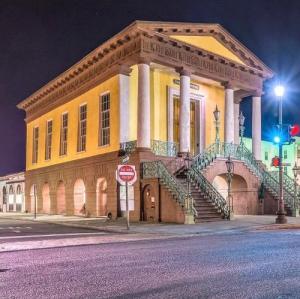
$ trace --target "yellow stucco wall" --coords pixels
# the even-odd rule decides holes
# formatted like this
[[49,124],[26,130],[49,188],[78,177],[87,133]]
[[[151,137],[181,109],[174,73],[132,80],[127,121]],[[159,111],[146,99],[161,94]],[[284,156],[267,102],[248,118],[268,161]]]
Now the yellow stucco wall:
[[194,46],[198,47],[216,54],[232,60],[244,65],[246,64],[237,56],[229,50],[213,37],[211,36],[187,36],[173,35],[175,36],[170,36],[173,38],[183,42],[188,43]]
[[[112,151],[119,149],[119,103],[118,76],[115,76],[71,101],[59,107],[31,122],[27,123],[27,138],[26,169],[29,170],[74,160]],[[111,108],[110,136],[110,146],[98,147],[99,102],[99,96],[108,91],[110,92]],[[77,148],[78,116],[78,112],[79,106],[85,102],[87,105],[87,138],[86,151],[78,153]],[[67,111],[69,115],[68,138],[68,155],[59,157],[61,114]],[[52,151],[51,160],[45,161],[45,144],[46,122],[51,119],[53,120]],[[38,163],[32,164],[32,152],[33,130],[35,126],[39,126],[39,142]]]
[[[29,170],[75,160],[118,150],[119,148],[119,91],[118,76],[116,76],[63,105],[27,124],[27,151],[26,168]],[[175,79],[179,80],[179,76],[174,73],[170,73],[164,70],[151,69],[150,77],[151,81],[151,139],[167,141],[167,128],[168,86],[179,91],[179,84],[174,82]],[[215,136],[215,128],[213,120],[213,112],[217,103],[221,114],[221,122],[220,135],[222,140],[224,133],[224,89],[220,87],[210,85],[195,81],[191,82],[199,86],[198,90],[191,89],[191,93],[197,93],[204,96],[206,111],[206,146],[214,142]],[[108,91],[111,95],[110,146],[98,147],[99,122],[99,98],[101,94]],[[137,140],[137,113],[138,71],[137,66],[133,66],[130,78],[130,89],[129,126],[130,130],[129,134],[130,140]],[[79,106],[85,102],[87,105],[87,143],[85,152],[77,153],[78,115]],[[68,137],[68,152],[66,156],[59,156],[61,116],[64,112],[68,112],[69,116]],[[53,120],[53,134],[51,160],[45,161],[45,144],[46,122],[51,119]],[[33,128],[39,126],[39,144],[38,163],[32,164],[32,154]]]

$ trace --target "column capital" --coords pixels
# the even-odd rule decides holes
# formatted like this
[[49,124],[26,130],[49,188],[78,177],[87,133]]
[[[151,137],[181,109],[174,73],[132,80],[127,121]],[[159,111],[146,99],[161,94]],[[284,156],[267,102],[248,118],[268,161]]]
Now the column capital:
[[132,71],[132,70],[129,66],[124,64],[120,64],[118,70],[119,74],[126,75],[126,76],[130,76],[130,74]]
[[138,62],[136,63],[141,64],[145,64],[150,65],[151,61],[150,58],[146,57],[139,57],[138,60]]
[[253,92],[252,97],[261,97],[263,95],[263,91],[261,90],[257,90]]
[[229,81],[224,81],[226,82],[222,82],[221,85],[226,89],[234,89],[233,83]]
[[182,67],[179,67],[175,69],[177,73],[178,72],[180,75],[181,76],[189,76],[190,78],[191,74],[191,71],[187,69]]

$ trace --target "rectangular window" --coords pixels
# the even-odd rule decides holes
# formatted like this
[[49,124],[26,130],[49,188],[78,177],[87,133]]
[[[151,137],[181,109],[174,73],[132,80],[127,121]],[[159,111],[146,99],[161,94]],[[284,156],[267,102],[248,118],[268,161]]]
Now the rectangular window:
[[265,160],[268,160],[268,152],[265,152]]
[[287,174],[287,166],[284,166],[284,173]]
[[110,143],[110,95],[111,94],[107,93],[103,95],[102,95],[100,99],[100,106],[99,125],[99,144],[100,146],[109,145]]
[[78,133],[78,143],[77,150],[78,152],[85,151],[86,149],[86,142],[87,124],[87,106],[86,104],[79,107],[79,114]]
[[33,129],[33,145],[32,150],[33,148],[32,155],[32,163],[37,163],[38,161],[38,145],[39,133],[39,129],[40,128],[36,127],[34,128]]
[[300,146],[298,146],[297,149],[297,158],[300,159]]
[[284,150],[284,159],[287,159],[287,150]]
[[45,147],[45,160],[50,160],[51,158],[52,139],[52,132],[53,124],[52,120],[48,120],[46,124],[46,130]]
[[68,129],[68,113],[64,113],[63,115],[62,113],[61,122],[60,139],[60,156],[66,155],[67,153],[67,147]]

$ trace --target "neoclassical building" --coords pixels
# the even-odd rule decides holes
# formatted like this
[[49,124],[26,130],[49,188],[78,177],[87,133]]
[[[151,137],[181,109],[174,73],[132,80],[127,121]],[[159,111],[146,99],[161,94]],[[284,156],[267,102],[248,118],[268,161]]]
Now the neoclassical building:
[[[26,207],[32,211],[35,205],[39,213],[92,216],[111,216],[115,218],[122,215],[120,201],[122,189],[116,181],[115,171],[121,160],[120,153],[129,155],[129,164],[136,165],[138,180],[129,192],[134,200],[134,209],[130,212],[132,220],[162,221],[184,223],[228,218],[228,212],[231,208],[224,192],[226,188],[226,169],[225,160],[229,154],[233,159],[235,167],[232,188],[234,214],[254,214],[275,211],[276,189],[270,182],[261,161],[261,98],[264,81],[273,75],[272,71],[259,59],[219,24],[202,24],[136,21],[111,38],[74,65],[20,103],[17,107],[26,111],[27,140],[26,151]],[[252,149],[252,153],[239,143],[239,106],[244,97],[252,96]],[[214,113],[216,105],[220,112],[219,133],[216,137]],[[266,191],[265,202],[260,201],[258,194],[263,181]]]
[[25,199],[24,195],[25,191],[25,181],[24,172],[18,172],[20,173],[15,173],[7,175],[0,177],[0,212],[25,212]]

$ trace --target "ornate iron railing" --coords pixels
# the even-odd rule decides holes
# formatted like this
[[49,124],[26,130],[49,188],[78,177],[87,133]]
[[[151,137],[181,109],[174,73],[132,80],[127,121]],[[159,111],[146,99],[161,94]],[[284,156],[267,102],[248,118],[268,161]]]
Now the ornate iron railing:
[[135,139],[134,141],[130,141],[126,142],[120,144],[120,149],[124,150],[127,154],[130,154],[135,151],[137,145],[137,141]]
[[159,156],[163,156],[176,157],[178,152],[178,144],[174,142],[165,141],[155,140],[151,140],[151,149],[153,153]]
[[[204,152],[194,157],[193,166],[200,171],[208,166],[212,161],[218,157],[226,158],[230,155],[231,157],[235,159],[244,161],[248,168],[264,183],[265,187],[271,191],[275,196],[279,197],[279,179],[278,172],[270,172],[265,169],[261,163],[257,162],[252,153],[244,144],[238,145],[230,143],[223,143],[219,142],[213,144]],[[283,179],[284,187],[285,204],[290,207],[296,206],[297,208],[299,205],[300,197],[298,193],[295,205],[294,203],[295,197],[293,190],[293,180],[289,176],[285,174]]]
[[163,184],[170,192],[173,196],[177,202],[183,206],[187,212],[194,214],[195,212],[193,206],[193,198],[189,195],[187,191],[177,180],[173,175],[169,173],[166,167],[163,162],[159,161],[143,162],[142,166],[143,174],[143,178],[158,178],[161,184]]
[[204,192],[212,203],[222,214],[225,219],[230,219],[230,209],[228,204],[226,200],[217,190],[204,176],[194,165],[188,170],[188,174],[192,182],[196,184],[202,192]]
[[[151,140],[151,149],[154,154],[159,156],[176,157],[178,152],[178,144],[174,142],[163,141],[157,140]],[[135,140],[133,141],[125,142],[120,144],[120,149],[124,149],[127,154],[130,154],[135,151],[135,150],[137,146],[137,141]]]

